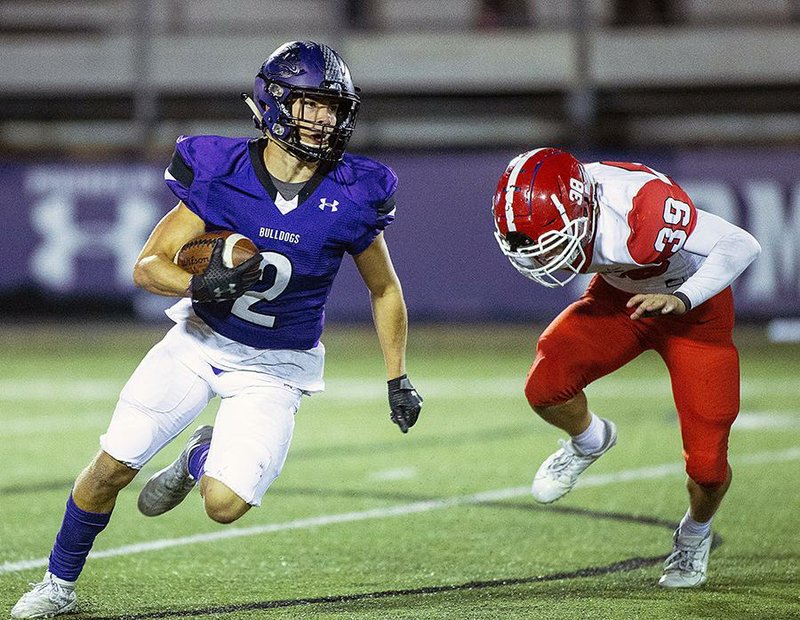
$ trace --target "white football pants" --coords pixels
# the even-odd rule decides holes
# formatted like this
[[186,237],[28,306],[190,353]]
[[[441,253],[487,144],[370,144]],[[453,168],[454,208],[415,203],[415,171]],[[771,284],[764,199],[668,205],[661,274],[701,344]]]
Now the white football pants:
[[299,407],[302,392],[263,372],[252,370],[217,371],[199,357],[190,337],[176,327],[148,352],[124,387],[107,431],[100,439],[101,448],[114,458],[138,470],[195,420],[214,396],[219,394],[221,402],[215,421],[212,441],[204,473],[226,485],[247,503],[258,507],[263,496],[284,465],[294,428],[294,417]]

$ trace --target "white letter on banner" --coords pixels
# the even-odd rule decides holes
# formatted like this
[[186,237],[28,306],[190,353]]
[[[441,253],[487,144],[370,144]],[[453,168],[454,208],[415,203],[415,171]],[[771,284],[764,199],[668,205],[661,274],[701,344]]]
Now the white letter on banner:
[[736,207],[737,201],[735,193],[728,183],[714,182],[694,181],[696,182],[680,182],[681,186],[691,199],[693,203],[697,208],[718,216],[738,226],[741,220],[738,215]]
[[794,298],[786,301],[788,305],[797,304],[796,298],[800,291],[799,281],[800,273],[800,185],[795,186],[793,193],[792,208],[785,210],[784,189],[779,183],[772,181],[752,181],[744,184],[743,191],[748,209],[749,229],[762,246],[762,255],[749,267],[748,292],[753,300],[775,301],[778,294],[788,294]]
[[42,241],[32,254],[31,269],[33,277],[46,286],[61,291],[68,291],[75,285],[77,257],[104,259],[110,255],[115,258],[114,280],[108,282],[106,289],[100,288],[97,293],[110,293],[116,288],[129,289],[133,287],[131,275],[134,262],[148,234],[160,215],[158,208],[147,196],[131,194],[116,203],[109,201],[109,208],[116,212],[116,220],[112,223],[106,222],[76,221],[76,206],[80,197],[80,193],[50,191],[33,204],[31,214],[32,225],[35,231],[41,235]]

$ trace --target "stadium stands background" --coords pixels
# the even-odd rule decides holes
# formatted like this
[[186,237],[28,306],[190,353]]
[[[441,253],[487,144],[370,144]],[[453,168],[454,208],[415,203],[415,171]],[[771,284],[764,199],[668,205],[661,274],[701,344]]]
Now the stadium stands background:
[[[755,320],[800,314],[800,64],[800,3],[795,0],[382,0],[275,0],[271,2],[191,0],[21,0],[0,3],[0,209],[9,232],[4,248],[14,257],[0,279],[0,314],[19,318],[33,314],[159,317],[164,302],[132,290],[129,268],[149,229],[174,202],[159,180],[178,134],[255,135],[238,93],[252,89],[252,77],[267,53],[286,40],[309,38],[329,43],[345,57],[365,95],[352,149],[378,157],[397,168],[400,178],[398,221],[388,235],[413,318],[434,320],[545,320],[581,288],[543,294],[508,268],[492,240],[488,201],[505,162],[521,150],[544,144],[570,147],[583,157],[645,160],[684,183],[698,206],[724,215],[755,232],[766,252],[739,283],[740,315]],[[346,267],[332,297],[329,316],[349,320],[368,320],[367,297],[351,268]]]

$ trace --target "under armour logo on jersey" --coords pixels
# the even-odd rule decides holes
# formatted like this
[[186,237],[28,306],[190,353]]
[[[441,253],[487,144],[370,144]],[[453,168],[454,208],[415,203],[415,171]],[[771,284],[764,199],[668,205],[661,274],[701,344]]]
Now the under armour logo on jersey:
[[324,211],[327,206],[331,209],[331,212],[334,212],[338,210],[339,201],[335,199],[329,203],[325,197],[320,199],[319,209]]

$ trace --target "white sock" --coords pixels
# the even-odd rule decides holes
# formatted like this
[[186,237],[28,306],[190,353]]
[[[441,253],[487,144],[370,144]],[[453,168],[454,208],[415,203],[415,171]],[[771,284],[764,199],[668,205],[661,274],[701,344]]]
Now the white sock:
[[590,411],[591,419],[588,428],[578,435],[572,438],[572,443],[582,454],[590,454],[597,451],[602,447],[605,440],[605,426],[600,418]]
[[704,523],[697,522],[691,517],[689,509],[681,521],[679,527],[679,535],[686,536],[696,536],[705,537],[710,532],[711,528],[712,519],[710,519]]

